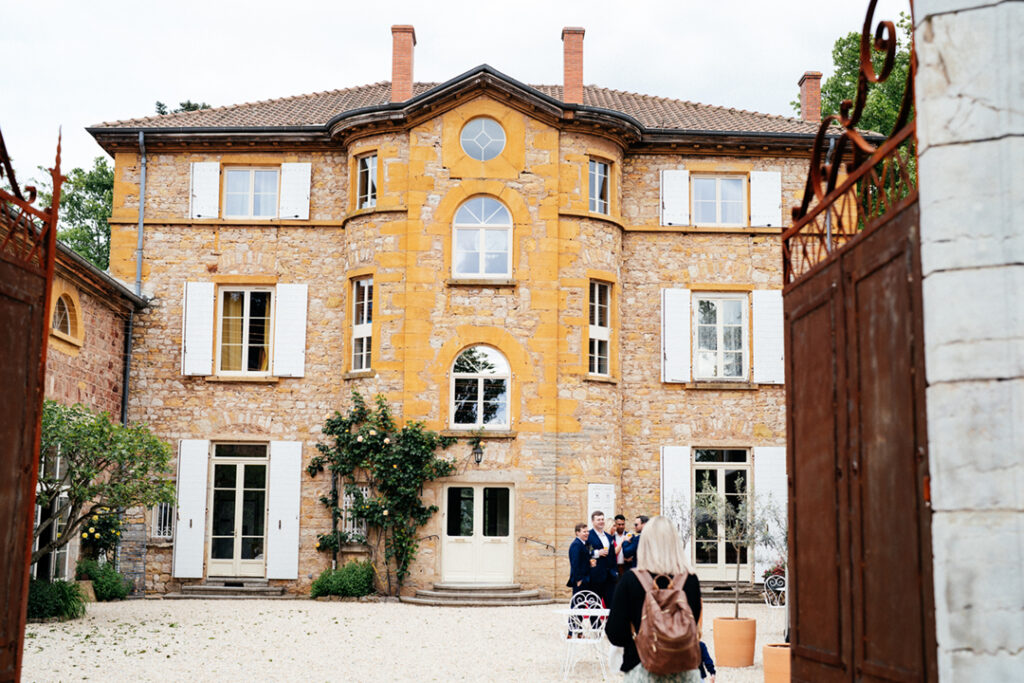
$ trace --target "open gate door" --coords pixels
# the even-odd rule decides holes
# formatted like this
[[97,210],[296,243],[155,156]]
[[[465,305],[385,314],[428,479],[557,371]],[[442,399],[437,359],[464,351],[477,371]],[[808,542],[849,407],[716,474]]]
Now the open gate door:
[[58,142],[57,162],[51,173],[53,181],[53,205],[47,209],[34,208],[35,188],[26,187],[24,195],[18,186],[3,141],[0,135],[0,176],[6,176],[11,188],[10,192],[0,189],[0,359],[0,454],[0,537],[0,604],[5,606],[0,615],[0,681],[19,680],[24,632],[33,526],[46,352],[50,286],[52,282],[56,241],[57,208],[62,180],[59,170],[60,146]]
[[[937,681],[929,501],[920,263],[914,120],[910,120],[913,70],[895,134],[875,149],[855,130],[865,99],[860,97],[848,118],[827,117],[819,133],[803,205],[794,210],[794,225],[783,234],[788,447],[792,680],[819,683]],[[861,92],[866,94],[867,82],[886,79],[888,73],[874,74],[869,56],[874,0],[870,4],[861,43]],[[845,127],[824,164],[826,131],[835,119]],[[846,178],[839,182],[840,162],[852,158]]]

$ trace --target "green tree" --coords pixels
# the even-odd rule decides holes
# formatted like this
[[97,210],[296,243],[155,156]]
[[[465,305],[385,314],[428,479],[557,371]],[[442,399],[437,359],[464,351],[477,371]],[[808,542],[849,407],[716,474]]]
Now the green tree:
[[[66,173],[66,180],[62,187],[59,211],[58,237],[76,252],[104,271],[109,263],[110,229],[108,220],[111,214],[114,177],[114,170],[105,157],[96,157],[91,169],[74,168]],[[34,182],[39,189],[40,205],[47,206],[52,205],[52,187],[48,170],[39,166],[43,180]]]
[[[910,62],[910,48],[912,36],[912,27],[909,15],[901,13],[896,32],[897,44],[893,69],[887,80],[881,83],[869,84],[865,105],[861,118],[857,125],[859,129],[890,135],[897,120],[906,86]],[[841,103],[848,99],[852,101],[856,98],[860,68],[860,33],[851,32],[835,40],[832,52],[834,72],[824,83],[821,89],[821,107],[822,117],[839,113]],[[884,53],[872,49],[872,62],[876,73],[880,72],[884,61]],[[791,103],[796,111],[800,112],[799,101]]]
[[43,410],[39,472],[36,501],[41,510],[40,520],[33,533],[39,547],[31,554],[33,563],[69,542],[75,536],[92,532],[94,536],[105,528],[120,529],[109,518],[118,514],[118,510],[135,506],[150,506],[160,502],[173,502],[173,485],[168,478],[171,474],[171,449],[142,425],[123,425],[112,421],[107,413],[95,414],[82,405],[66,406],[47,399]]
[[179,107],[173,110],[168,110],[167,105],[160,101],[155,101],[155,108],[157,115],[163,115],[208,109],[212,108],[210,104],[203,102],[193,102],[190,100],[179,102]]
[[[334,442],[317,444],[319,455],[313,457],[307,470],[312,478],[329,467],[333,483],[330,495],[321,497],[320,501],[330,510],[335,524],[347,514],[352,521],[365,521],[369,531],[376,533],[376,542],[384,545],[388,593],[392,592],[392,564],[398,589],[403,584],[418,550],[417,532],[438,509],[436,505],[424,506],[420,498],[424,482],[451,475],[455,470],[454,461],[437,457],[437,449],[447,449],[455,440],[426,429],[422,423],[409,421],[400,429],[395,423],[385,398],[377,395],[375,408],[371,409],[358,392],[354,392],[350,411],[344,415],[337,412],[325,422],[323,433]],[[322,551],[337,551],[341,543],[353,540],[336,531],[318,535],[318,548]],[[352,503],[347,510],[339,505],[344,494],[349,494]],[[356,484],[368,484],[370,493],[365,496]],[[371,552],[375,551],[376,544],[371,544]]]

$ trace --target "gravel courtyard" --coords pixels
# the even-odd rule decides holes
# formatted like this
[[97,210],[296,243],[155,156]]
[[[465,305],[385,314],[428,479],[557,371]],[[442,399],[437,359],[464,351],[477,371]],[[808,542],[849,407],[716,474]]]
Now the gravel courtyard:
[[[147,600],[89,604],[86,617],[67,623],[28,624],[22,677],[26,681],[300,681],[558,681],[565,647],[565,618],[551,611],[561,605],[495,608],[435,608],[392,603],[355,603],[302,600],[169,600]],[[760,644],[781,640],[781,616],[760,605],[741,605],[741,615],[758,618],[758,648],[753,669],[720,669],[718,683],[762,681]],[[732,614],[730,605],[707,604],[705,643],[712,649],[711,618]],[[572,681],[601,680],[596,663],[583,662],[577,668]]]

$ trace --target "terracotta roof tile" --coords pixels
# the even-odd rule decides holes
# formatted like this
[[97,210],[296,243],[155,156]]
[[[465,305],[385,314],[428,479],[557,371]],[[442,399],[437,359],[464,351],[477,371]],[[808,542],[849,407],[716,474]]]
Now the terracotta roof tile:
[[[390,82],[379,82],[356,87],[165,115],[160,115],[96,124],[95,129],[151,128],[291,127],[322,126],[337,114],[357,109],[387,104],[390,100]],[[647,128],[688,131],[717,131],[726,132],[814,134],[819,126],[798,119],[646,95],[592,86],[584,86],[584,105],[625,113]],[[562,100],[562,85],[536,85],[530,87],[554,99]],[[414,83],[414,97],[437,87],[438,83]]]

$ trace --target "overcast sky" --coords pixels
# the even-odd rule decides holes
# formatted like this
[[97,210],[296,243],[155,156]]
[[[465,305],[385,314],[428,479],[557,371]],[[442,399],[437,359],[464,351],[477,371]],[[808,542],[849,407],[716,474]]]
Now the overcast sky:
[[[355,86],[390,79],[391,24],[414,24],[417,38],[414,73],[416,81],[444,81],[484,62],[527,84],[562,83],[562,26],[584,26],[584,82],[609,88],[782,115],[794,115],[789,103],[798,97],[798,78],[809,69],[831,74],[831,48],[837,36],[861,29],[868,1],[809,0],[618,0],[485,1],[291,0],[287,2],[204,0],[149,2],[141,0],[6,0],[0,18],[0,127],[21,182],[36,174],[35,166],[53,164],[58,127],[64,126],[63,168],[88,165],[104,152],[83,129],[99,122],[153,114],[156,99],[173,107],[186,98],[218,106]],[[909,11],[908,0],[880,0],[874,19],[897,19],[900,11]]]

